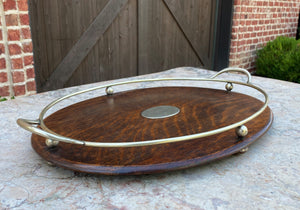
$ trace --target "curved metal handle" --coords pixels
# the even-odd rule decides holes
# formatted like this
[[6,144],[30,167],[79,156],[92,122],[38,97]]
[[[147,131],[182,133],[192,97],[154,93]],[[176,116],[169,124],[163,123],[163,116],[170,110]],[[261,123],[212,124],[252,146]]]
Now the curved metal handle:
[[230,68],[226,68],[222,70],[216,74],[209,78],[213,79],[220,75],[224,73],[235,72],[240,72],[244,74],[248,77],[247,82],[248,84],[251,83],[252,80],[251,75],[246,69],[239,68],[235,67],[228,67]]
[[37,127],[32,126],[35,125],[40,125],[40,120],[35,120],[21,119],[21,118],[17,120],[17,124],[24,129],[28,131],[38,135],[47,138],[45,139],[49,139],[63,142],[76,144],[83,145],[85,144],[85,142],[77,140],[74,140],[69,138],[45,131]]

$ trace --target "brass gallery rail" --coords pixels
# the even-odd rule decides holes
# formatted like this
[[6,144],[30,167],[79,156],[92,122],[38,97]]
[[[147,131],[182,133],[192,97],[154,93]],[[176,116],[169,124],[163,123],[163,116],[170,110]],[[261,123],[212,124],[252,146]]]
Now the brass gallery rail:
[[[247,127],[243,125],[250,121],[258,116],[267,108],[269,100],[268,95],[265,91],[251,83],[251,75],[247,70],[239,68],[227,68],[208,78],[163,78],[151,79],[137,80],[115,83],[96,87],[81,91],[65,96],[54,101],[45,107],[40,114],[39,119],[35,120],[19,119],[17,121],[18,125],[27,130],[33,133],[46,138],[46,143],[48,147],[56,146],[60,142],[75,144],[86,146],[97,147],[133,147],[144,146],[168,143],[177,142],[195,139],[210,136],[221,133],[227,131],[231,129],[236,129],[237,135],[241,137],[246,136],[248,132]],[[232,84],[237,84],[249,87],[255,89],[264,95],[265,99],[263,106],[255,113],[248,117],[240,121],[230,125],[213,130],[208,131],[189,135],[160,139],[143,141],[133,142],[93,142],[69,138],[58,134],[54,132],[47,127],[44,122],[44,116],[48,110],[56,104],[68,98],[91,91],[98,90],[96,89],[106,88],[106,92],[108,95],[114,93],[112,87],[115,86],[128,84],[135,83],[147,82],[166,81],[171,81],[174,80],[201,81],[223,82],[227,83],[225,87],[227,91],[232,91]],[[246,75],[248,79],[246,83],[237,81],[224,80],[214,79],[219,75],[226,72],[240,72]],[[35,127],[40,125],[41,129],[37,127]]]

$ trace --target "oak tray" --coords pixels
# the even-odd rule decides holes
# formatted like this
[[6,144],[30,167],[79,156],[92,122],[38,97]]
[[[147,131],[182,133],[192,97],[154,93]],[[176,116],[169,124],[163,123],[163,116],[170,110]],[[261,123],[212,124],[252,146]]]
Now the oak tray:
[[[272,113],[268,105],[268,97],[265,92],[251,83],[251,75],[244,70],[231,68],[222,71],[210,78],[206,79],[185,78],[151,79],[156,81],[173,80],[193,80],[219,82],[223,82],[227,85],[225,90],[193,87],[162,87],[139,89],[114,93],[112,88],[120,83],[107,85],[69,95],[53,102],[43,110],[38,120],[29,120],[19,119],[17,124],[33,133],[31,140],[32,146],[39,155],[52,164],[76,171],[82,172],[111,175],[128,174],[148,174],[186,168],[202,164],[237,153],[242,151],[264,134],[270,128],[273,118]],[[54,105],[65,99],[94,89],[106,88],[106,95],[87,100],[74,104],[55,112],[44,119],[45,113]],[[247,83],[219,80],[214,78],[220,74],[229,71],[238,71],[244,73],[249,77]],[[265,96],[265,101],[263,102],[251,96],[231,91],[234,83],[247,86],[256,89]],[[149,80],[134,80],[126,83],[141,82],[149,82]]]

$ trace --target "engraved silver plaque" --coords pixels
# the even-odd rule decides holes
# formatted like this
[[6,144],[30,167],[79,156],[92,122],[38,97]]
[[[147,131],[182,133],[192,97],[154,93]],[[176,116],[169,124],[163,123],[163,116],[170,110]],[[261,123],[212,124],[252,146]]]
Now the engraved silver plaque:
[[158,106],[147,109],[142,112],[141,115],[146,118],[151,119],[160,119],[170,117],[175,115],[179,113],[180,111],[180,109],[174,106],[169,106],[163,105],[165,106]]

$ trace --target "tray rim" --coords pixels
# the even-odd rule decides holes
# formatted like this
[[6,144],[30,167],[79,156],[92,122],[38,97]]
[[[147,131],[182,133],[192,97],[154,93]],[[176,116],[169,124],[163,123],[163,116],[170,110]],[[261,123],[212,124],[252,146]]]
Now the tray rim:
[[163,162],[153,164],[133,165],[109,165],[93,164],[82,162],[74,161],[70,159],[58,158],[54,158],[51,154],[52,149],[45,146],[41,147],[37,147],[33,145],[43,145],[39,143],[41,137],[35,134],[31,135],[31,141],[33,149],[45,160],[51,165],[59,166],[60,167],[78,172],[88,173],[92,174],[111,175],[131,175],[152,174],[172,171],[190,168],[201,165],[220,159],[228,157],[232,155],[240,153],[244,153],[250,145],[262,137],[271,127],[274,117],[272,110],[268,107],[264,112],[269,112],[268,117],[269,118],[265,121],[265,125],[257,132],[243,140],[238,140],[238,144],[234,144],[229,147],[219,150],[215,153],[211,153],[202,157],[198,157],[189,159],[182,159],[177,161]]

